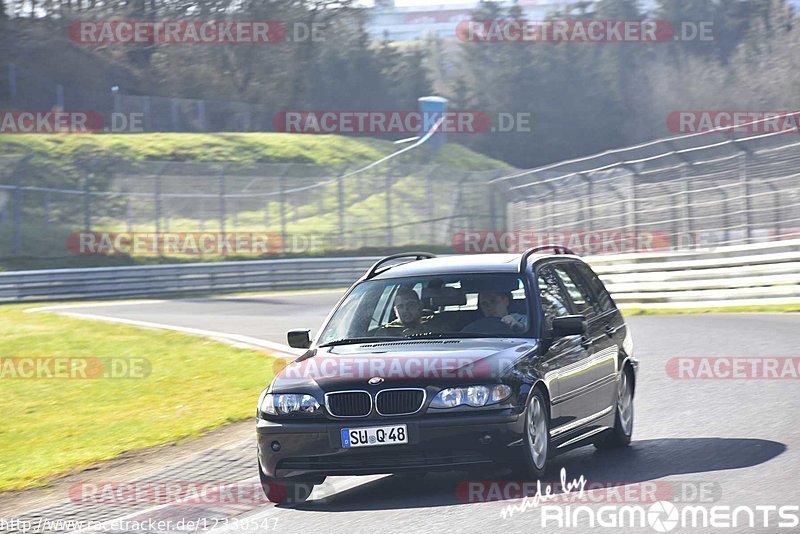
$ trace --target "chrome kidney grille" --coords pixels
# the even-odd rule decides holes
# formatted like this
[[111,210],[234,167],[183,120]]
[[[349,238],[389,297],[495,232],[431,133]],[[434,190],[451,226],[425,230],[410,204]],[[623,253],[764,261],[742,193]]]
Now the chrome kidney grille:
[[410,415],[416,413],[422,409],[426,395],[425,390],[420,388],[383,389],[373,397],[369,392],[360,390],[352,391],[333,392],[325,394],[326,407],[330,415],[341,418],[360,417],[366,417],[371,414],[373,405],[377,414],[383,416],[391,416]]

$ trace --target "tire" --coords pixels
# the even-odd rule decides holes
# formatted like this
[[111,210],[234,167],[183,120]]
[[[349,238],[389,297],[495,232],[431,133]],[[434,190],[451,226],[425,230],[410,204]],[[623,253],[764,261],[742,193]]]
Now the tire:
[[614,426],[602,439],[595,443],[595,447],[602,450],[626,447],[631,443],[633,429],[634,415],[633,399],[634,389],[633,375],[629,367],[626,366],[620,375],[620,380],[618,384]]
[[543,477],[547,464],[551,447],[549,432],[550,428],[549,408],[542,392],[538,389],[534,389],[530,396],[525,412],[525,425],[522,469],[522,473],[531,479],[539,479]]
[[268,500],[273,503],[278,504],[298,504],[306,501],[310,495],[314,487],[313,483],[298,481],[291,481],[284,479],[277,479],[264,475],[259,461],[259,476],[262,488]]

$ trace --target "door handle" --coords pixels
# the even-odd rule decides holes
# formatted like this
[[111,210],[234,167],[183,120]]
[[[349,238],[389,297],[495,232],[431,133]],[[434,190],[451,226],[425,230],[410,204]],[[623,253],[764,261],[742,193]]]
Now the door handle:
[[609,336],[613,336],[617,331],[618,329],[614,327],[613,327],[609,324],[610,325],[606,325],[605,330],[604,328],[606,334]]
[[584,348],[588,348],[593,344],[592,340],[586,337],[582,337],[581,340],[581,346]]

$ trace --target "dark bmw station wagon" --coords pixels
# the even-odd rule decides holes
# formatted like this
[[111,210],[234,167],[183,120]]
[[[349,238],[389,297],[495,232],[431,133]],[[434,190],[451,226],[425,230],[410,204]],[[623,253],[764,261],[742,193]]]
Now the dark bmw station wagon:
[[630,333],[619,310],[598,276],[579,257],[560,247],[539,247],[518,255],[509,254],[441,257],[425,253],[393,255],[378,262],[342,297],[313,341],[308,330],[289,331],[289,345],[308,351],[280,372],[258,400],[257,421],[259,475],[268,498],[274,502],[298,502],[307,498],[315,484],[321,484],[326,476],[461,470],[493,462],[508,465],[527,478],[540,478],[550,457],[576,446],[620,447],[630,443],[633,427],[633,401],[637,370]]

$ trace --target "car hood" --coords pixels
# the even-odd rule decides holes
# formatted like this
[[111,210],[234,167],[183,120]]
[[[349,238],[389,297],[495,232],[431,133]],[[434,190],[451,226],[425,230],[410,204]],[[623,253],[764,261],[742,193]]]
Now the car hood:
[[336,390],[364,389],[371,378],[383,378],[378,384],[382,387],[423,387],[429,385],[475,384],[496,382],[519,359],[537,348],[536,340],[515,338],[491,339],[421,340],[336,346],[316,349],[299,358],[281,370],[273,382],[271,389],[275,391],[295,391],[318,387],[324,392]]

